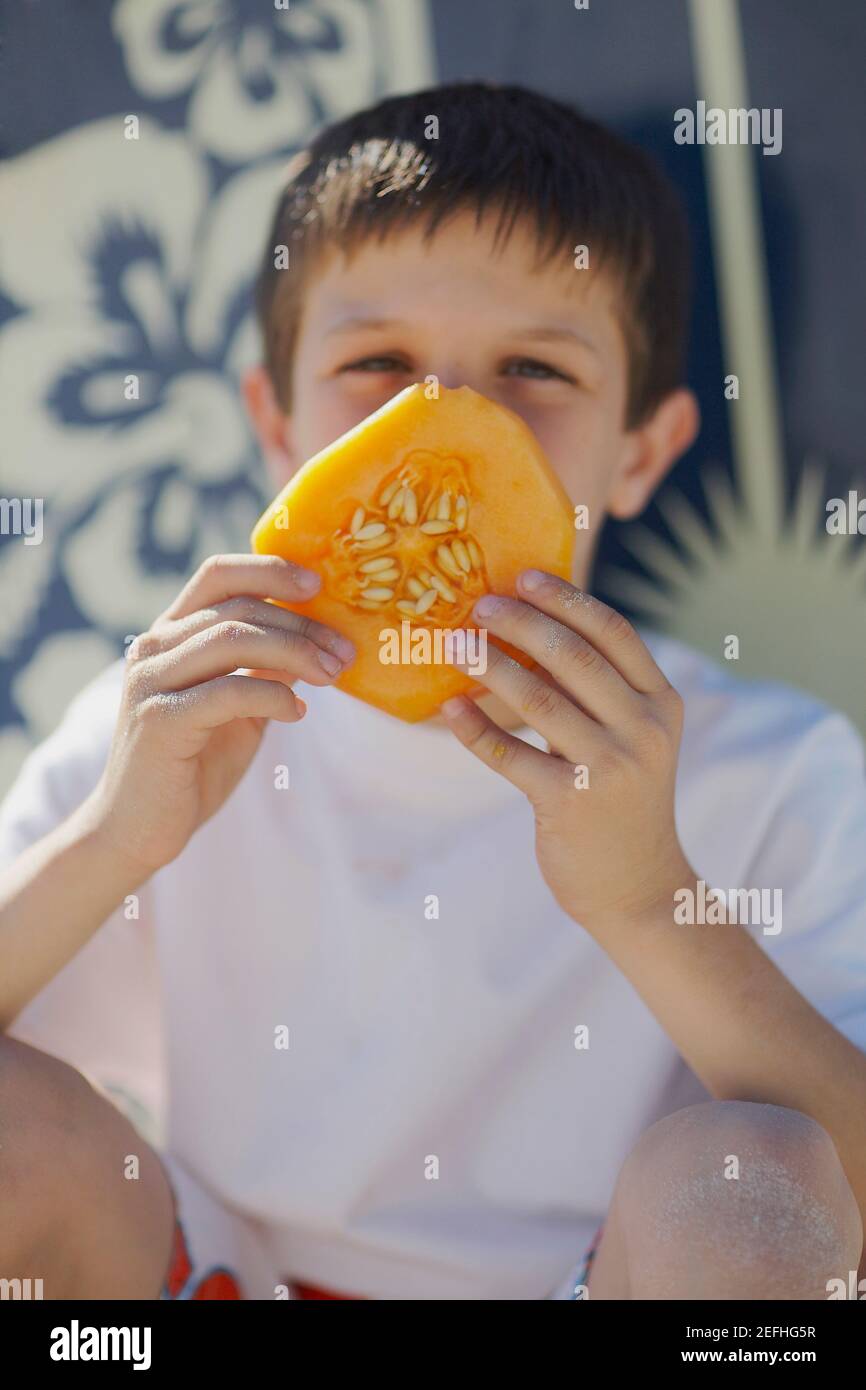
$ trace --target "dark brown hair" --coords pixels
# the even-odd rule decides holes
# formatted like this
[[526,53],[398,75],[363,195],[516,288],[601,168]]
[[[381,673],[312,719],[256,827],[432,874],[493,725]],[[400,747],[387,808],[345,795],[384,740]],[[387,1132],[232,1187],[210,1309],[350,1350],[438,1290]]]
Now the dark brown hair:
[[[630,363],[626,427],[639,425],[680,381],[690,293],[688,228],[680,200],[664,174],[646,153],[563,103],[519,87],[470,82],[446,85],[387,99],[322,130],[308,148],[290,162],[267,241],[256,286],[256,305],[263,341],[264,360],[282,408],[290,410],[289,385],[305,277],[320,250],[335,245],[349,253],[364,241],[419,221],[430,238],[445,219],[457,211],[474,210],[477,225],[488,210],[495,214],[495,244],[502,244],[519,218],[534,224],[539,265],[566,255],[571,266],[576,245],[587,244],[593,271],[602,268],[614,276],[620,291],[620,315]],[[289,269],[275,267],[276,247],[289,249]],[[427,138],[434,115],[438,121],[438,138]]]

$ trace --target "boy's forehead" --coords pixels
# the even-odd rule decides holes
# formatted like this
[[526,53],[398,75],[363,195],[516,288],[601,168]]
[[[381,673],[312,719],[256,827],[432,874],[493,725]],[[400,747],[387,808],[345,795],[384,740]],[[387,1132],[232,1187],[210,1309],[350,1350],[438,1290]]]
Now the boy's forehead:
[[393,230],[383,239],[368,237],[348,253],[335,246],[324,253],[306,287],[307,309],[314,310],[319,329],[329,335],[419,315],[428,318],[458,310],[467,316],[482,308],[491,328],[503,322],[534,324],[537,329],[592,342],[592,338],[616,326],[617,294],[615,285],[605,272],[577,266],[571,249],[542,262],[533,228],[518,220],[507,239],[495,246],[492,218],[479,226],[473,213],[454,215],[429,238],[420,223]]

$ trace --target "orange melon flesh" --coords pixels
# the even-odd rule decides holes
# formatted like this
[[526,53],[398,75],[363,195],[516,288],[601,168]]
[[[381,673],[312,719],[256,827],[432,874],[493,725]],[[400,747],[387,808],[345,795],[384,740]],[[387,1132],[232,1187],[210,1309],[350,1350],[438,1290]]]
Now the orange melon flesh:
[[[322,589],[309,602],[281,605],[315,618],[352,640],[358,655],[335,683],[342,690],[410,723],[435,715],[442,701],[457,694],[481,695],[485,688],[447,662],[383,661],[384,633],[399,635],[404,656],[412,639],[417,653],[425,651],[417,632],[434,633],[478,627],[469,619],[474,602],[485,592],[514,595],[516,577],[529,565],[569,578],[574,537],[573,507],[532,432],[517,415],[466,387],[440,390],[432,400],[422,384],[409,387],[303,465],[265,511],[250,534],[253,552],[277,554],[319,573]],[[528,657],[496,642],[529,666]]]

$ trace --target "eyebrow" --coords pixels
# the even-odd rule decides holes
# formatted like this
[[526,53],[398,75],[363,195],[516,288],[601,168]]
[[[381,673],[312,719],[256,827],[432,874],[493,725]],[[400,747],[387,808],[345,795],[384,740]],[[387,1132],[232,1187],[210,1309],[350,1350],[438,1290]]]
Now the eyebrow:
[[598,356],[598,347],[590,337],[572,328],[542,327],[532,329],[515,329],[515,335],[527,341],[555,343],[564,342],[573,343],[588,349]]
[[[541,325],[535,328],[517,327],[511,331],[514,336],[530,342],[555,344],[563,342],[585,348],[598,356],[599,350],[594,341],[586,335],[572,328]],[[341,320],[325,331],[325,338],[351,333],[360,329],[381,330],[391,330],[407,326],[405,320],[378,317],[356,314]]]
[[359,314],[341,320],[326,330],[325,336],[330,337],[355,331],[360,328],[375,329],[390,329],[406,326],[404,320],[380,318]]

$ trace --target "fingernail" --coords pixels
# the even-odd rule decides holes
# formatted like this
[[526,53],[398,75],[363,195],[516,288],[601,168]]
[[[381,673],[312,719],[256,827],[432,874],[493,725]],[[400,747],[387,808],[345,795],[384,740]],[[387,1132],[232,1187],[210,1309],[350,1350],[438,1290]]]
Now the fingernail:
[[485,595],[476,602],[473,608],[473,616],[480,618],[485,618],[491,616],[501,605],[501,599],[493,595]]
[[446,719],[455,718],[462,714],[466,709],[469,703],[463,696],[456,696],[448,699],[441,704],[440,710]]
[[326,671],[329,675],[334,676],[341,670],[343,664],[338,657],[329,652],[319,650],[318,655],[318,659],[320,664]]
[[531,592],[539,588],[545,580],[545,576],[542,572],[535,569],[528,569],[520,574],[520,585],[526,591]]
[[340,636],[336,636],[331,639],[330,645],[332,649],[341,659],[344,664],[354,659],[355,653],[355,649],[353,645],[349,640]]
[[299,696],[295,695],[295,701],[299,716],[303,717],[307,712],[308,707],[305,701]]
[[298,587],[304,591],[310,593],[315,592],[320,586],[321,581],[319,576],[311,571],[297,567],[295,575],[295,581]]

